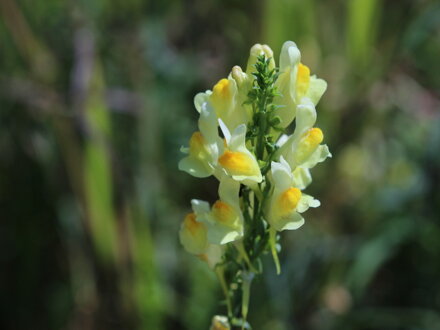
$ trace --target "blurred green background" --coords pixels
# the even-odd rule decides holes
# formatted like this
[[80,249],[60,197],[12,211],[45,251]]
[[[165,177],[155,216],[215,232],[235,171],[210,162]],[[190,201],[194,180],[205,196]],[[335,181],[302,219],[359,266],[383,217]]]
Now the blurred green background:
[[323,206],[307,213],[307,222],[300,230],[283,233],[282,274],[277,277],[270,257],[266,257],[267,266],[252,288],[249,320],[255,329],[283,330],[298,329],[440,329],[440,2],[425,0],[246,1],[232,0],[162,0],[68,1],[0,0],[0,329],[207,329],[212,315],[225,312],[221,291],[213,273],[204,264],[181,249],[176,235],[191,198],[215,200],[217,186],[214,179],[199,180],[177,170],[180,146],[185,144],[198,123],[192,100],[195,93],[209,89],[235,65],[245,66],[250,46],[257,42],[270,44],[277,57],[284,40],[294,40],[302,51],[303,62],[330,85],[318,107],[318,126],[322,128],[334,157],[314,169],[314,182],[307,191],[321,200]]

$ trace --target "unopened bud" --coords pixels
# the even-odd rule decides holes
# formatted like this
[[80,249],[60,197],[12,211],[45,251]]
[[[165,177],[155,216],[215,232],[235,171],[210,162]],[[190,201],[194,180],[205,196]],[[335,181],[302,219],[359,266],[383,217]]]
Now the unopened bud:
[[213,317],[212,322],[210,329],[211,330],[229,330],[230,328],[230,326],[227,318],[228,317],[224,316],[217,315]]
[[256,71],[254,65],[256,64],[258,56],[263,55],[267,58],[268,58],[272,59],[270,60],[269,69],[273,69],[275,67],[275,63],[273,57],[273,52],[270,47],[266,45],[256,44],[251,48],[251,49],[246,71],[247,74],[251,74]]
[[236,82],[239,87],[245,83],[247,83],[246,82],[248,78],[247,74],[243,72],[240,66],[235,66],[232,68],[231,75],[232,77]]
[[277,127],[281,122],[281,118],[279,116],[275,116],[270,122],[270,125],[273,127]]

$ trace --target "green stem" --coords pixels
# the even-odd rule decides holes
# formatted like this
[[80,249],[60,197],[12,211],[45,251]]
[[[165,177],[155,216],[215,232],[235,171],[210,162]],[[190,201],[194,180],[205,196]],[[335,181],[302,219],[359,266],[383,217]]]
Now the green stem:
[[276,232],[267,231],[267,224],[264,219],[265,208],[271,189],[271,185],[266,176],[270,169],[270,163],[274,156],[276,148],[268,134],[274,126],[272,119],[275,107],[272,103],[277,91],[275,84],[277,77],[276,70],[270,70],[270,60],[261,55],[255,65],[256,72],[253,73],[254,78],[252,89],[248,94],[247,104],[252,104],[253,116],[245,142],[250,142],[252,149],[261,166],[260,170],[265,179],[260,183],[246,186],[242,191],[242,205],[244,221],[244,236],[242,240],[236,241],[233,245],[239,254],[230,254],[236,258],[233,262],[235,275],[242,280],[240,288],[236,290],[229,290],[219,270],[219,278],[226,295],[230,294],[232,307],[232,313],[239,313],[240,308],[234,304],[241,302],[241,318],[235,314],[231,320],[233,325],[240,326],[243,330],[250,327],[246,321],[248,313],[250,297],[250,288],[253,277],[261,272],[255,268],[254,264],[261,266],[260,255],[269,249],[269,241],[272,248],[272,252],[277,268],[277,273],[280,273],[279,261],[276,252]]
[[243,278],[242,289],[242,330],[246,329],[245,328],[248,311],[249,307],[250,295],[250,288],[254,275],[254,273],[250,272],[252,273],[243,273],[242,280]]
[[249,269],[250,270],[255,273],[259,273],[258,272],[254,267],[251,262],[249,257],[244,247],[243,242],[242,240],[241,240],[237,242],[236,241],[235,246],[243,259],[244,259]]
[[264,154],[264,136],[266,133],[267,120],[266,119],[265,109],[263,108],[261,112],[260,111],[259,126],[258,136],[257,145],[257,157],[259,160],[263,160]]
[[278,255],[276,249],[276,231],[272,226],[269,231],[270,231],[270,236],[269,241],[272,254],[274,262],[276,267],[277,274],[278,276],[281,272],[281,269],[279,260]]
[[232,308],[231,301],[230,299],[228,286],[225,279],[224,275],[224,271],[223,267],[217,267],[216,270],[215,270],[220,283],[225,296],[228,314],[229,319],[231,316],[232,318]]

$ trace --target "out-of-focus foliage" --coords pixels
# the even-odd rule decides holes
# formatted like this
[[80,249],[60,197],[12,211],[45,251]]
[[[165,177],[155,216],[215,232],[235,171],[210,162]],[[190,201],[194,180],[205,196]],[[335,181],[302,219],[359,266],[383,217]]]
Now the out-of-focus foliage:
[[440,5],[434,0],[377,1],[373,0],[331,1],[208,1],[62,1],[0,0],[0,288],[0,328],[6,329],[207,329],[213,314],[224,312],[218,283],[205,265],[186,255],[177,243],[177,231],[192,196],[213,201],[217,188],[214,181],[195,179],[177,171],[180,146],[186,144],[197,118],[192,102],[195,93],[212,87],[234,64],[244,65],[249,47],[256,42],[267,43],[278,53],[283,41],[295,40],[303,52],[303,61],[330,85],[318,108],[320,121],[334,158],[316,168],[311,194],[321,200],[323,206],[311,213],[302,229],[283,237],[282,274],[277,276],[268,256],[266,276],[254,284],[249,319],[259,329],[440,329],[440,138]]

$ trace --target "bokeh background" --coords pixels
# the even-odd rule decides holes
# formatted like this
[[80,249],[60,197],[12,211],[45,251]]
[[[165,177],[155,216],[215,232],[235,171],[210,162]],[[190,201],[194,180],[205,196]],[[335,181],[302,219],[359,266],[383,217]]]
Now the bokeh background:
[[186,144],[198,118],[191,99],[197,92],[209,89],[235,65],[245,66],[250,46],[257,42],[270,44],[277,57],[284,40],[295,40],[303,53],[303,61],[330,86],[318,107],[318,126],[322,128],[334,157],[314,169],[314,182],[307,191],[321,200],[323,206],[307,213],[307,223],[298,231],[283,233],[282,274],[277,277],[269,255],[266,259],[265,273],[253,283],[249,320],[255,329],[283,330],[298,329],[440,329],[440,2],[425,0],[339,0],[331,1],[269,0],[263,1],[215,0],[94,0],[0,0],[0,329],[207,329],[212,315],[224,312],[222,293],[212,272],[200,261],[182,251],[176,233],[193,197],[214,201],[217,187],[214,180],[199,180],[177,170],[180,146]]

